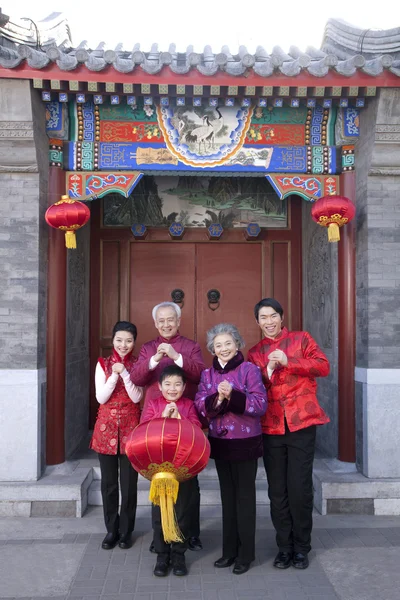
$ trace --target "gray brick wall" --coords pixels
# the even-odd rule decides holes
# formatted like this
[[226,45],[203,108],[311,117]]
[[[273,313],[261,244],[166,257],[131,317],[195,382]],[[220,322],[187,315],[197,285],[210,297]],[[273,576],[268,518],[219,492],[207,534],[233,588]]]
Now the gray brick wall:
[[302,209],[303,276],[303,328],[311,334],[326,354],[331,364],[331,371],[328,377],[318,379],[318,398],[321,405],[331,420],[329,424],[317,428],[317,447],[329,457],[336,457],[338,450],[338,395],[337,382],[338,378],[337,299],[337,246],[328,242],[326,230],[315,223],[311,217],[311,203],[304,201]]
[[[357,366],[369,368],[400,368],[400,362],[400,117],[399,113],[400,101],[400,90],[382,89],[378,98],[369,100],[367,109],[361,114],[361,136],[356,148],[357,213]],[[397,123],[393,130],[393,123]]]
[[[45,130],[44,107],[35,95],[31,93],[29,82],[0,80],[0,121],[11,124],[9,132],[2,136],[0,150],[0,257],[0,369],[37,369],[45,366],[46,265],[47,257],[47,227],[43,219],[46,206],[48,160]],[[8,145],[12,146],[15,160],[6,154]],[[20,131],[24,132],[23,137],[19,139]],[[34,164],[31,159],[36,156]]]

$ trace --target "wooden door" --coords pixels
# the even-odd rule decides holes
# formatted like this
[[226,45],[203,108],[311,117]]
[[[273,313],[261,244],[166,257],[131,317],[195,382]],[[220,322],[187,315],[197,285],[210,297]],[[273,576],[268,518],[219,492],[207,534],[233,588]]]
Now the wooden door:
[[[211,363],[210,355],[206,350],[206,331],[215,325],[224,322],[236,324],[246,343],[246,348],[250,348],[260,340],[259,328],[252,314],[252,309],[261,297],[263,287],[262,282],[262,243],[250,244],[246,243],[224,243],[198,244],[197,249],[196,294],[197,340],[200,344],[207,364]],[[207,292],[214,289],[218,290],[220,297],[219,305],[208,303]]]
[[[93,374],[98,356],[108,355],[111,347],[111,330],[116,320],[131,320],[138,326],[138,337],[135,353],[139,353],[140,345],[158,335],[151,317],[152,306],[162,301],[171,299],[171,291],[179,287],[185,294],[180,332],[184,335],[199,341],[208,365],[212,360],[205,348],[206,332],[211,326],[221,322],[231,322],[237,325],[246,343],[245,351],[260,340],[260,332],[253,315],[253,307],[260,298],[269,296],[276,297],[284,307],[286,324],[291,329],[300,329],[302,312],[301,277],[301,199],[291,199],[289,210],[289,229],[263,230],[257,241],[245,241],[243,230],[237,229],[224,231],[221,241],[209,241],[204,229],[188,229],[181,241],[170,241],[167,229],[152,229],[144,241],[134,240],[129,228],[101,228],[100,202],[92,204],[91,219],[91,289],[90,308],[91,370]],[[217,289],[221,295],[219,307],[211,311],[206,294],[211,289]],[[91,397],[91,424],[94,423],[97,407],[92,380]]]
[[183,309],[183,316],[180,329],[181,334],[192,339],[196,338],[195,319],[195,299],[194,295],[195,283],[195,244],[185,244],[181,245],[166,243],[140,244],[130,243],[130,264],[129,271],[126,275],[130,281],[130,291],[129,320],[135,323],[138,329],[137,347],[159,335],[151,316],[152,308],[157,304],[163,301],[171,301],[171,292],[177,288],[183,290],[185,294]]

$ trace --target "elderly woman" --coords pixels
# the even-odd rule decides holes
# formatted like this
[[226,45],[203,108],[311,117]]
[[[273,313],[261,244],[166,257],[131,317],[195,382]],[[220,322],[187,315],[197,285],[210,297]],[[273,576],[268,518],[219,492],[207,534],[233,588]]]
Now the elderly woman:
[[255,483],[257,468],[257,460],[262,454],[262,436],[260,418],[265,414],[267,406],[266,395],[260,371],[257,367],[245,361],[240,349],[244,347],[244,342],[237,328],[233,325],[224,323],[215,326],[207,332],[207,348],[214,356],[212,368],[203,371],[195,403],[199,413],[209,420],[209,439],[211,447],[211,457],[214,458],[220,484],[223,520],[223,547],[222,556],[213,565],[218,568],[226,568],[235,563],[233,573],[242,574],[247,572],[255,556],[256,497]]

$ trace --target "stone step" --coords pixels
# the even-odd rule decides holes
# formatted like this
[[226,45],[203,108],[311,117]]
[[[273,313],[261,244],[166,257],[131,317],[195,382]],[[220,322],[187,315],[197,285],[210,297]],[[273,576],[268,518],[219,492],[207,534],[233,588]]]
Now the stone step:
[[63,468],[49,469],[40,480],[29,482],[0,482],[0,516],[39,517],[82,517],[87,507],[88,491],[93,480],[93,472],[92,468],[75,467],[66,463]]
[[[220,505],[221,501],[218,480],[206,477],[200,480],[201,505]],[[94,506],[102,506],[101,492],[100,488],[101,484],[100,480],[96,479],[91,482],[88,492],[88,504]],[[150,482],[139,476],[138,485],[138,506],[149,506],[149,492]],[[264,505],[269,505],[269,501],[267,491],[267,484],[266,480],[257,481],[256,498],[257,504]]]
[[396,516],[400,514],[400,479],[374,479],[368,478],[356,470],[356,466],[352,463],[345,463],[335,459],[316,459],[314,463],[313,475],[314,493],[314,505],[321,515],[336,514],[352,514]]

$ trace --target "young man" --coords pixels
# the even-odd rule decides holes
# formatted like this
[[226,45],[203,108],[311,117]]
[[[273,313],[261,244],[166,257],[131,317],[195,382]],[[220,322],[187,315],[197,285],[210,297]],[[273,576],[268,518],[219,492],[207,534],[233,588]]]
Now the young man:
[[[188,539],[193,518],[193,496],[197,490],[197,478],[193,478],[188,481],[180,483],[178,496],[175,509],[178,525],[185,539],[185,542],[174,542],[168,545],[164,540],[162,529],[160,507],[152,505],[152,520],[154,536],[154,544],[157,560],[153,573],[158,577],[163,577],[167,575],[171,562],[174,575],[183,576],[187,575],[187,569],[184,555],[188,545]],[[159,396],[149,400],[146,404],[141,417],[141,423],[157,418],[167,418],[188,419],[194,426],[202,427],[193,401],[183,396],[185,389],[186,379],[183,370],[176,365],[169,365],[161,372],[159,380]]]
[[316,427],[330,421],[319,405],[316,394],[317,386],[315,378],[327,376],[330,370],[328,359],[308,333],[301,331],[288,331],[283,325],[283,308],[274,298],[267,298],[260,301],[254,308],[255,317],[265,338],[248,351],[248,361],[253,363],[261,369],[268,396],[267,412],[262,420],[264,455],[264,463],[268,480],[271,516],[276,532],[276,539],[279,551],[274,561],[275,568],[286,569],[292,564],[295,568],[304,569],[309,566],[308,555],[311,548],[313,497],[312,472],[315,447]]
[[[145,404],[145,410],[148,401],[159,396],[158,382],[160,374],[167,365],[177,365],[183,369],[187,382],[185,397],[194,400],[201,374],[205,367],[199,343],[180,335],[179,330],[181,319],[181,308],[173,302],[163,302],[153,307],[152,314],[155,327],[159,334],[157,338],[144,344],[141,349],[138,359],[130,373],[132,382],[139,386],[146,387]],[[196,551],[202,549],[199,520],[200,510],[200,493],[197,478],[194,478],[197,488],[192,497],[193,506],[191,511],[193,521],[190,527],[188,546],[190,550]],[[154,543],[150,547],[150,551],[154,552]]]

